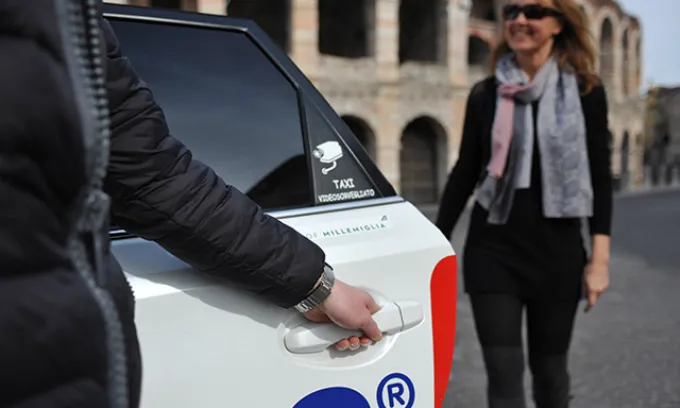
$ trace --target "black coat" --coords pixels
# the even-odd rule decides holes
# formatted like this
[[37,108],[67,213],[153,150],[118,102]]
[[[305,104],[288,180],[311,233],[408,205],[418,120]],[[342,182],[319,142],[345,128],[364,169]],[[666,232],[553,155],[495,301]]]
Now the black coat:
[[[56,15],[51,3],[22,0],[0,1],[0,217],[0,407],[106,407],[107,376],[106,333],[102,313],[71,262],[66,246],[74,206],[86,175],[83,145],[72,85],[67,75]],[[284,224],[264,214],[261,209],[239,191],[223,182],[211,169],[195,159],[182,143],[170,135],[162,112],[145,83],[137,76],[130,62],[123,56],[111,27],[101,19],[106,57],[106,82],[111,122],[110,155],[104,189],[112,199],[111,222],[143,238],[153,240],[198,270],[226,278],[280,306],[291,307],[306,295],[321,274],[326,256],[320,248]],[[126,344],[131,406],[138,404],[141,366],[134,321],[134,297],[119,265],[106,248],[106,290],[112,296],[121,321]]]

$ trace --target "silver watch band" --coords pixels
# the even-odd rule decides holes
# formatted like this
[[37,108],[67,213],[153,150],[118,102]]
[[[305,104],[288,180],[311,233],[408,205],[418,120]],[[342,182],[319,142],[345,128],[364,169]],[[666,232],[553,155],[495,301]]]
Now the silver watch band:
[[321,277],[319,285],[304,299],[301,302],[294,306],[296,310],[303,313],[312,309],[323,303],[330,294],[334,284],[335,278],[333,270],[330,266],[326,264]]

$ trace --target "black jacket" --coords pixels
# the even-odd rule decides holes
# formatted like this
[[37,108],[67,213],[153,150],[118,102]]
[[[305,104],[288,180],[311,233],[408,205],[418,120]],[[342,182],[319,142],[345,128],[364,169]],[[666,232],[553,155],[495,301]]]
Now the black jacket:
[[[107,358],[105,321],[91,291],[79,276],[67,249],[68,235],[79,194],[86,176],[84,148],[72,84],[67,73],[56,13],[51,2],[41,2],[40,7],[28,0],[6,0],[0,3],[0,184],[0,407],[107,407]],[[122,53],[110,25],[100,18],[111,126],[110,155],[104,189],[111,198],[111,222],[143,238],[153,240],[198,270],[226,278],[280,306],[289,307],[302,300],[320,276],[325,258],[320,248],[284,224],[264,214],[260,208],[240,192],[226,184],[211,169],[195,159],[182,143],[170,135],[161,108],[154,102],[152,94]],[[138,404],[141,367],[134,321],[134,299],[118,263],[109,255],[107,245],[105,290],[113,298],[125,338],[130,406]]]

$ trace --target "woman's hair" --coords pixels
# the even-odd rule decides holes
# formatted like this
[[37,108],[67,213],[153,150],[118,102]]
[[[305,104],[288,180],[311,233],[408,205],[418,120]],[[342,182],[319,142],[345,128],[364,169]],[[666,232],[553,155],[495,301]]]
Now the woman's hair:
[[[588,24],[587,17],[580,7],[572,0],[553,0],[555,8],[562,13],[562,17],[558,17],[562,25],[562,31],[555,37],[554,48],[560,66],[564,67],[567,63],[572,67],[586,94],[600,81],[595,70],[596,53],[593,39]],[[503,37],[494,50],[491,59],[491,70],[494,71],[499,60],[511,50]]]

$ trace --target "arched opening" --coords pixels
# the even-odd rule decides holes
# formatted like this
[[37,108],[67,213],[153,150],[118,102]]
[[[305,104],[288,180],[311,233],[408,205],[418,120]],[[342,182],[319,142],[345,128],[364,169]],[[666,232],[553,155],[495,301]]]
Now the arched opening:
[[637,154],[641,155],[641,161],[640,163],[641,167],[642,181],[641,179],[642,184],[646,186],[650,185],[650,173],[651,157],[649,146],[645,139],[643,134],[641,133],[636,137],[637,141],[638,150]]
[[663,165],[665,161],[666,153],[666,147],[664,135],[666,131],[665,129],[661,129],[660,133],[656,135],[647,147],[648,155],[647,155],[650,177],[650,185],[656,186],[663,183]]
[[470,14],[470,18],[475,19],[494,22],[497,20],[496,12],[493,0],[473,0],[471,9]]
[[489,74],[489,60],[491,52],[489,45],[487,42],[476,36],[468,36],[468,59],[469,79],[471,83],[477,82]]
[[291,12],[290,0],[229,0],[228,4],[227,14],[231,17],[249,19],[255,21],[281,49],[286,52],[290,52]]
[[177,10],[192,11],[194,12],[198,10],[197,0],[123,0],[122,2],[118,0],[118,3],[127,4],[135,6],[169,9],[173,10]]
[[445,0],[401,0],[399,10],[399,58],[400,64],[409,61],[419,62],[442,63],[446,61],[447,55],[447,40],[448,14]]
[[359,117],[348,115],[342,116],[342,118],[358,140],[364,147],[370,156],[375,161],[376,159],[376,144],[375,135],[369,124]]
[[324,54],[348,58],[358,58],[371,56],[374,52],[375,6],[375,0],[318,0],[318,10],[319,20],[318,41],[319,53]]
[[439,191],[442,169],[446,161],[446,133],[444,128],[434,119],[427,117],[419,117],[408,124],[404,129],[401,140],[400,161],[400,175],[401,195],[406,199],[415,204],[427,204],[436,203],[439,198]]
[[611,93],[612,82],[614,74],[613,30],[613,24],[609,18],[605,18],[602,24],[600,42],[600,76],[605,86]]
[[622,63],[622,91],[624,96],[628,96],[630,92],[630,77],[629,73],[630,65],[629,33],[629,29],[626,29],[623,34],[622,41],[622,50],[623,54]]
[[182,5],[183,1],[181,0],[151,0],[150,5],[151,7],[158,8],[175,9],[179,10],[182,9]]
[[630,150],[630,136],[628,131],[625,131],[622,139],[620,151],[621,163],[621,170],[620,177],[621,189],[625,191],[628,187],[630,182],[630,166],[629,162]]

